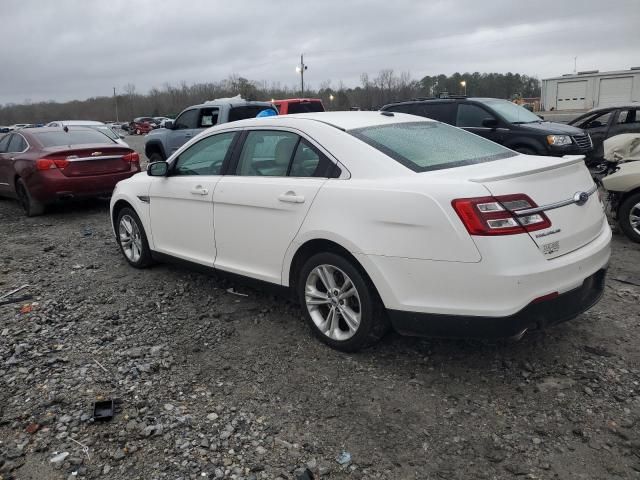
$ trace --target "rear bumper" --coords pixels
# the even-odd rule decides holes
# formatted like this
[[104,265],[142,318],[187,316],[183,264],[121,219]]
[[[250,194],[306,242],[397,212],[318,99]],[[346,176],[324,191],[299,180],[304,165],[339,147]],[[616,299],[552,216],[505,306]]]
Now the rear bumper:
[[87,197],[106,196],[111,195],[116,184],[120,181],[128,178],[140,171],[140,166],[134,166],[128,171],[110,174],[76,177],[67,177],[57,170],[44,171],[33,174],[28,180],[27,184],[29,191],[33,198],[43,203],[49,203],[61,199],[80,198]]
[[394,330],[404,335],[455,338],[502,338],[515,336],[529,329],[540,329],[572,319],[595,305],[601,299],[604,289],[606,269],[601,269],[584,280],[581,286],[549,300],[531,303],[517,313],[504,317],[484,317],[420,313],[395,310],[387,310]]

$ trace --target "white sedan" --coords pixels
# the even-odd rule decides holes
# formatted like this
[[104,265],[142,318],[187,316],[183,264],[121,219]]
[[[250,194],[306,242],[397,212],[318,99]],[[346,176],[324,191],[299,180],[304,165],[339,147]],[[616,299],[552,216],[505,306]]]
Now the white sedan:
[[581,157],[554,158],[522,155],[455,127],[411,115],[386,112],[330,112],[244,120],[210,128],[183,146],[166,161],[149,164],[148,171],[118,183],[111,200],[112,227],[126,260],[135,267],[146,267],[156,260],[176,259],[286,287],[298,297],[310,327],[328,345],[352,352],[380,339],[390,326],[404,334],[456,337],[520,336],[530,328],[539,328],[575,317],[599,301],[609,258],[611,233],[596,188]]

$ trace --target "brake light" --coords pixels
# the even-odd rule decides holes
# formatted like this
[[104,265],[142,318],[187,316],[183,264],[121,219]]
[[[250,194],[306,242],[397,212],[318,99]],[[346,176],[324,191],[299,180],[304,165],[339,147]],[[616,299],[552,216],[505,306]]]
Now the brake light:
[[132,152],[123,156],[123,160],[124,160],[130,163],[139,163],[140,157],[139,159],[139,154],[136,152]]
[[39,170],[60,169],[64,169],[69,165],[69,161],[65,159],[47,158],[43,158],[36,160],[36,168]]
[[514,211],[538,207],[527,195],[521,194],[499,196],[457,199],[452,201],[452,206],[471,235],[487,236],[498,235],[512,235],[544,229],[550,227],[551,223],[547,216],[542,212],[524,216],[516,215]]

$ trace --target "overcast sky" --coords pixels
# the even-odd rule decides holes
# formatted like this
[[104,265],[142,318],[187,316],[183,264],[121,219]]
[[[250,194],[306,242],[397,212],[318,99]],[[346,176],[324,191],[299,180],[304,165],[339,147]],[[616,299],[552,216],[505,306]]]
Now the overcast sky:
[[576,55],[578,70],[618,70],[640,65],[640,0],[542,0],[532,1],[494,0],[481,2],[477,0],[434,1],[404,0],[253,0],[214,1],[196,0],[2,0],[0,7],[0,103],[48,100],[64,101],[112,94],[114,85],[121,93],[125,84],[133,83],[139,93],[168,83],[218,81],[234,73],[253,80],[264,80],[292,86],[300,84],[295,69],[302,51],[309,67],[304,78],[313,88],[330,79],[335,88],[341,79],[346,86],[356,86],[363,71],[374,78],[381,69],[410,72],[413,78],[458,72],[517,72],[542,78],[572,72]]

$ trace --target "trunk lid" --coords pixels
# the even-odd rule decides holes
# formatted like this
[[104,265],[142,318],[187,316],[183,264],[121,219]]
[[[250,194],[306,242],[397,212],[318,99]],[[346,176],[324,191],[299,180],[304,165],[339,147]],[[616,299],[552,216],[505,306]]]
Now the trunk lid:
[[51,147],[43,149],[47,152],[45,158],[53,158],[59,160],[65,160],[69,163],[59,170],[67,177],[92,176],[117,173],[129,171],[131,167],[131,160],[127,160],[125,157],[134,152],[130,149],[119,145],[113,145],[98,144],[94,145],[75,145],[71,147]]
[[582,156],[568,156],[561,158],[549,158],[520,155],[506,160],[485,163],[474,167],[482,166],[487,167],[484,172],[471,172],[470,181],[482,184],[494,196],[521,194],[529,196],[538,207],[542,207],[551,224],[549,228],[528,233],[537,247],[548,260],[576,250],[594,240],[599,234],[603,226],[604,217],[603,206],[599,199],[597,189],[586,167]]

